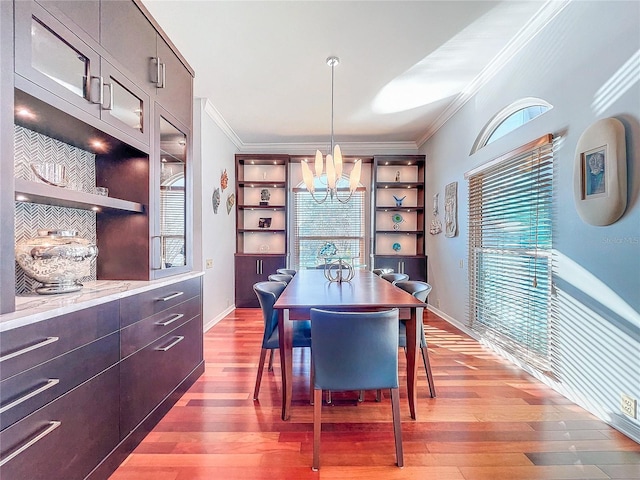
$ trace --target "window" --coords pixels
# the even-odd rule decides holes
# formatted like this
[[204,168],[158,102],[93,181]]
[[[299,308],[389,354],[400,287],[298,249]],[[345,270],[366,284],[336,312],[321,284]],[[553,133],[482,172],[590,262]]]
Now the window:
[[508,106],[498,113],[489,121],[475,141],[471,153],[471,155],[486,145],[491,143],[530,121],[552,108],[550,104],[538,98],[525,98],[517,101]]
[[551,134],[465,175],[469,181],[469,281],[470,293],[469,326],[484,339],[540,370],[548,370],[550,362],[549,341],[551,276],[553,151]]
[[[292,228],[293,234],[293,253],[292,264],[295,269],[314,268],[325,263],[318,255],[321,248],[328,242],[334,243],[338,251],[338,255],[353,256],[355,263],[363,264],[365,260],[365,193],[364,188],[360,188],[354,193],[349,202],[345,204],[329,199],[323,204],[317,204],[302,183],[294,191]],[[339,181],[338,186],[342,195],[348,195],[348,180],[343,177]],[[316,193],[321,192],[324,186],[318,183]],[[326,175],[322,177],[326,183]]]

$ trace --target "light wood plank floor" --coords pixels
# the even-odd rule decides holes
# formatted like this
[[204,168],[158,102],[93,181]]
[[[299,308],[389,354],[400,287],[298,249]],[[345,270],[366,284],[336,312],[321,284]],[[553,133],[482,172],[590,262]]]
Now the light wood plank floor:
[[[334,394],[334,405],[323,407],[321,472],[312,472],[312,408],[308,402],[309,350],[297,349],[294,353],[294,396],[291,421],[280,420],[280,373],[277,359],[273,374],[265,371],[258,403],[252,400],[262,332],[261,314],[257,309],[237,309],[204,335],[206,370],[202,376],[112,476],[110,480],[154,480],[363,479],[502,480],[527,479],[640,479],[640,446],[519,369],[505,361],[430,312],[425,312],[426,331],[438,396],[430,399],[424,370],[420,368],[418,421],[411,420],[406,399],[406,380],[401,378],[401,407],[405,468],[396,467],[389,395],[379,404],[368,391],[364,403],[357,403],[355,393]],[[404,356],[400,350],[400,362],[404,370]]]

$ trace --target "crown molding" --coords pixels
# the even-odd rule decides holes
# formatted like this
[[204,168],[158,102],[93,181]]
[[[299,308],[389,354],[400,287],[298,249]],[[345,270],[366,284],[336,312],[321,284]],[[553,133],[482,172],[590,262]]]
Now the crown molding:
[[[416,154],[418,151],[418,147],[415,142],[411,141],[401,142],[339,142],[341,150],[344,155],[405,154]],[[240,149],[240,153],[283,153],[293,155],[305,155],[314,156],[317,149],[324,153],[327,149],[327,143],[299,142],[301,143],[244,143]]]
[[242,141],[220,113],[211,102],[207,97],[205,102],[204,111],[214,122],[237,148],[241,149],[243,145]]
[[416,142],[419,148],[433,135],[484,86],[515,56],[563,10],[567,6],[574,0],[548,0],[536,13],[531,19],[486,67],[482,71],[448,106],[429,127],[425,134]]

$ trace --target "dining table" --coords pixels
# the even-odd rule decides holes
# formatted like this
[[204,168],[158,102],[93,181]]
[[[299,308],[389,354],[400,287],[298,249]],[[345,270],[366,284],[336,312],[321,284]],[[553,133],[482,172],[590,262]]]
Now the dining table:
[[354,277],[348,282],[332,282],[326,279],[323,269],[308,269],[298,271],[275,302],[274,307],[278,313],[279,345],[282,380],[282,420],[289,420],[291,413],[292,389],[292,326],[294,321],[309,320],[311,308],[316,308],[334,311],[353,311],[358,312],[377,311],[398,308],[406,317],[406,333],[407,337],[406,368],[408,401],[411,418],[416,419],[417,392],[416,391],[418,356],[420,341],[418,321],[422,321],[425,304],[408,293],[370,271],[356,268]]

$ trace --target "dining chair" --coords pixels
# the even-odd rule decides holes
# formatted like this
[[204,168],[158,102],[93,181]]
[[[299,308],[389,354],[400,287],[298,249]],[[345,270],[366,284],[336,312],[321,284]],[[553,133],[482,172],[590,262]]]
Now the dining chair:
[[[267,352],[270,351],[268,370],[270,373],[273,369],[273,363],[274,351],[279,348],[278,313],[273,307],[276,301],[282,292],[286,287],[286,283],[274,281],[267,281],[254,284],[253,288],[258,298],[262,311],[264,323],[264,328],[261,351],[253,397],[257,401]],[[293,348],[304,347],[311,347],[311,332],[310,323],[307,319],[293,322],[292,343]]]
[[276,272],[278,274],[282,274],[291,275],[292,277],[296,275],[297,271],[293,269],[279,268],[281,269],[277,269]]
[[286,284],[288,284],[293,278],[293,276],[288,274],[283,274],[275,273],[277,274],[272,274],[268,276],[268,280],[270,281],[277,282],[282,282]]
[[404,281],[409,280],[409,275],[402,273],[388,273],[380,275],[381,278],[389,282],[393,283],[399,281]]
[[389,268],[375,268],[377,269],[373,269],[372,272],[373,273],[379,276],[383,274],[393,273],[394,271],[393,269]]
[[[431,285],[425,282],[419,281],[413,281],[407,280],[405,281],[398,281],[394,283],[395,286],[411,294],[420,301],[426,303],[429,294],[432,289]],[[428,354],[428,347],[424,330],[424,324],[420,320],[420,347],[428,382],[430,391],[430,395],[432,398],[436,397],[436,391]],[[401,319],[399,333],[399,347],[406,349],[407,342],[406,333],[406,321]]]
[[397,465],[403,467],[403,454],[399,404],[398,373],[398,355],[399,313],[398,309],[376,312],[335,312],[318,309],[311,309],[312,360],[314,367],[313,460],[312,470],[317,471],[320,465],[320,447],[322,396],[323,390],[346,391],[390,389]]

